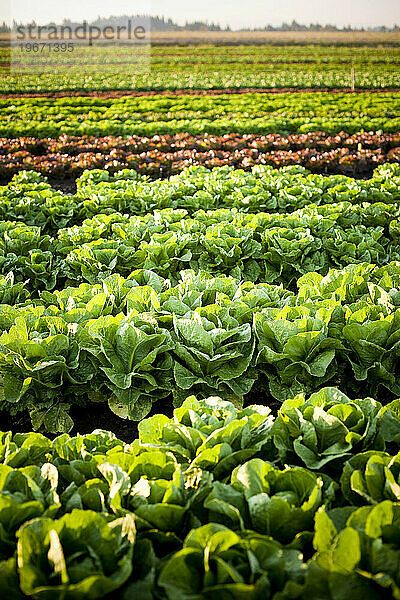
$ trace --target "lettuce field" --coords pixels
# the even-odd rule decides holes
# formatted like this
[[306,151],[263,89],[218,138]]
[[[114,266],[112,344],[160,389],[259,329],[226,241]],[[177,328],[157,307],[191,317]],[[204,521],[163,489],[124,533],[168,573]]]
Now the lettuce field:
[[[51,600],[400,600],[400,121],[399,48],[226,46],[155,47],[152,56],[153,71],[138,81],[114,75],[80,77],[74,69],[63,77],[0,75],[0,598]],[[348,73],[352,63],[359,74],[357,91],[349,91]],[[123,51],[110,52],[110,61],[123,59]]]
[[[11,75],[0,79],[0,92],[5,93],[37,93],[119,91],[130,92],[134,91],[225,90],[283,88],[312,89],[342,89],[351,87],[351,65],[355,66],[355,81],[357,89],[398,89],[400,85],[400,57],[399,38],[397,32],[397,41],[393,45],[385,41],[385,33],[379,43],[373,46],[319,45],[313,44],[288,46],[274,45],[213,45],[209,43],[198,45],[154,45],[151,50],[151,68],[149,72],[131,75],[129,71],[130,61],[129,51],[123,46],[111,46],[77,47],[68,58],[68,68],[63,72],[55,74],[38,73],[34,75]],[[89,55],[93,59],[93,48],[96,52],[94,60],[108,66],[107,72],[98,73],[94,72],[82,73],[82,63],[86,64]],[[0,71],[7,64],[8,48],[0,46]],[[351,33],[347,41],[352,42]]]

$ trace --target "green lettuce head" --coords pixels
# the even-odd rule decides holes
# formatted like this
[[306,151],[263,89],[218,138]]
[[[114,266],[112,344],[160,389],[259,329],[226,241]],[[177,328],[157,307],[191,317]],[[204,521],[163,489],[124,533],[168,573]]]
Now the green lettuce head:
[[302,578],[303,567],[300,554],[295,550],[285,550],[276,542],[268,537],[251,533],[238,534],[225,527],[214,522],[191,531],[184,543],[183,549],[172,555],[161,571],[158,581],[159,586],[168,600],[198,600],[202,598],[210,600],[257,600],[273,598],[275,593],[283,591],[288,581],[293,585]]
[[269,535],[283,543],[290,543],[295,536],[302,532],[313,530],[313,516],[325,498],[322,479],[315,474],[304,468],[288,468],[281,470],[274,468],[271,464],[258,459],[254,459],[235,469],[232,475],[231,482],[233,487],[244,494],[248,508],[250,518],[251,528],[258,532]]
[[330,463],[335,466],[344,462],[348,456],[358,451],[373,449],[384,450],[384,440],[379,431],[381,404],[370,398],[352,401],[335,388],[325,388],[307,398],[303,395],[298,395],[295,399],[284,401],[272,429],[274,443],[278,450],[281,461],[290,464],[303,464],[310,469],[319,470]]
[[129,516],[115,520],[111,520],[102,515],[89,511],[75,510],[57,520],[42,518],[35,519],[25,524],[18,532],[18,568],[21,589],[23,593],[38,600],[55,600],[61,598],[68,600],[94,600],[105,596],[121,587],[128,579],[132,571],[132,561],[135,533],[133,517]]

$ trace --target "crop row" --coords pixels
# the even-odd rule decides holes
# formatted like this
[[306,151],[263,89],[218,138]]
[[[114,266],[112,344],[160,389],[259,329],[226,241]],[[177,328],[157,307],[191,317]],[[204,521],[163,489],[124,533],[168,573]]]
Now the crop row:
[[[306,46],[296,45],[289,46],[269,45],[222,45],[204,44],[200,45],[172,46],[152,46],[151,51],[152,64],[165,63],[172,66],[177,63],[191,62],[213,64],[234,62],[239,63],[261,63],[265,62],[276,63],[302,63],[306,64],[319,63],[375,64],[394,64],[400,62],[400,49],[395,46],[360,47],[354,46],[320,46],[312,44]],[[96,51],[100,54],[105,54],[110,51],[121,52],[121,48],[97,47]]]
[[[136,90],[152,92],[156,91],[197,90],[230,90],[234,91],[242,89],[267,90],[274,89],[352,89],[351,67],[348,63],[312,64],[261,64],[256,62],[252,64],[222,63],[215,65],[207,63],[203,64],[176,64],[172,62],[168,65],[152,64],[148,73],[130,74],[132,70],[132,58],[128,55],[125,60],[119,56],[105,67],[105,61],[100,61],[101,68],[95,71],[82,74],[82,64],[86,64],[76,56],[75,65],[71,66],[71,55],[64,57],[65,62],[70,61],[63,69],[61,64],[56,73],[44,74],[3,74],[0,80],[0,93],[16,94],[46,92],[44,93],[76,91],[80,92],[103,91],[112,93],[116,90],[127,91]],[[355,87],[359,90],[373,90],[400,89],[400,80],[398,64],[395,60],[392,64],[362,64],[356,65]]]
[[400,395],[398,347],[400,320],[399,298],[400,264],[395,262],[379,268],[367,263],[330,271],[325,277],[317,273],[308,273],[299,279],[297,294],[275,285],[243,283],[231,277],[222,276],[214,278],[206,272],[182,272],[180,282],[175,286],[152,271],[138,270],[125,279],[118,275],[111,275],[98,284],[84,284],[52,293],[44,291],[37,300],[30,300],[23,283],[15,284],[11,274],[1,280],[0,345],[0,374],[2,378],[3,409],[11,411],[29,410],[35,428],[43,426],[51,430],[69,430],[73,424],[68,412],[72,404],[84,405],[88,402],[107,402],[112,411],[120,417],[141,420],[151,409],[152,403],[172,395],[177,405],[190,393],[212,394],[240,398],[250,393],[256,383],[265,380],[273,397],[280,401],[301,391],[311,392],[329,381],[351,391]]
[[1,532],[0,590],[4,597],[54,598],[127,600],[133,598],[164,600],[229,597],[250,600],[261,598],[279,600],[317,598],[333,600],[344,597],[350,587],[354,600],[386,600],[399,597],[400,460],[399,400],[386,407],[371,399],[351,400],[335,388],[325,388],[308,398],[301,395],[284,403],[275,420],[265,407],[255,405],[242,410],[215,397],[202,401],[189,397],[171,420],[161,413],[139,424],[139,439],[128,445],[107,431],[97,430],[91,434],[73,437],[63,434],[52,441],[37,433],[20,434],[0,433],[0,516]]
[[289,289],[302,274],[315,271],[325,276],[330,268],[340,268],[352,264],[366,262],[382,265],[394,260],[400,260],[400,204],[364,203],[360,206],[342,202],[318,207],[313,204],[288,215],[277,213],[242,214],[236,210],[197,211],[191,216],[184,210],[165,209],[142,217],[115,213],[93,217],[74,227],[60,229],[54,237],[41,233],[39,228],[11,221],[0,221],[0,274],[14,273],[15,282],[23,282],[32,293],[86,282],[94,284],[115,272],[126,277],[135,269],[148,269],[174,282],[180,279],[180,271],[185,269],[204,270],[213,275],[228,274],[245,281],[282,284]]
[[224,136],[193,136],[182,134],[144,138],[135,136],[127,138],[116,137],[98,138],[61,136],[57,139],[18,138],[14,139],[0,138],[0,177],[9,178],[21,170],[34,170],[55,178],[77,177],[87,169],[105,169],[113,173],[126,168],[133,168],[141,174],[156,177],[175,174],[192,165],[203,165],[209,168],[228,165],[248,169],[257,164],[264,164],[277,167],[297,164],[316,171],[342,172],[351,174],[368,172],[380,164],[400,161],[400,136],[396,134],[383,134],[361,133],[350,136],[342,132],[335,137],[322,133],[295,135],[285,137],[275,134],[263,136],[228,134]]
[[[151,49],[151,63],[154,67],[160,65],[172,69],[181,64],[203,64],[214,65],[235,63],[236,64],[255,64],[276,63],[283,64],[294,63],[310,64],[317,63],[337,65],[341,63],[361,65],[383,64],[392,65],[400,63],[400,52],[397,46],[342,46],[294,45],[290,46],[270,45],[226,45],[200,44],[202,45],[159,46],[153,45]],[[74,51],[80,58],[94,57],[103,60],[117,60],[122,56],[130,54],[129,46],[98,45],[90,47],[82,45],[77,45]],[[0,49],[0,61],[4,63],[10,58],[10,49],[3,45]]]
[[352,135],[342,132],[332,136],[324,132],[314,132],[303,134],[294,134],[286,137],[278,134],[255,135],[251,134],[240,135],[232,133],[221,136],[207,135],[194,136],[186,133],[171,135],[156,135],[150,138],[135,136],[122,137],[118,136],[99,137],[62,135],[58,138],[40,138],[22,137],[14,139],[0,138],[0,155],[13,154],[19,152],[27,152],[33,156],[40,156],[48,154],[66,154],[72,157],[84,153],[90,153],[109,154],[113,150],[139,155],[146,152],[157,151],[165,153],[181,150],[194,150],[201,152],[212,150],[233,152],[249,148],[255,149],[263,153],[275,150],[295,151],[306,149],[316,149],[320,151],[326,151],[343,148],[350,150],[379,150],[386,152],[400,145],[400,134],[379,134],[368,132],[359,132]]
[[332,135],[344,131],[351,134],[364,130],[371,131],[398,132],[400,125],[399,115],[400,95],[395,93],[369,94],[294,94],[244,94],[196,97],[184,96],[123,97],[118,99],[70,97],[62,98],[24,98],[0,99],[1,116],[0,121],[0,136],[14,138],[23,136],[48,137],[57,137],[62,134],[99,136],[112,135],[132,135],[149,136],[184,132],[196,135],[207,132],[218,135],[235,132],[250,134],[278,133],[284,135],[317,131],[324,131]]
[[288,151],[275,151],[268,153],[261,153],[256,150],[249,149],[237,151],[233,153],[226,151],[216,151],[200,152],[188,150],[165,153],[156,151],[135,155],[112,151],[109,155],[97,153],[83,153],[74,157],[60,154],[51,154],[38,157],[25,152],[19,152],[12,155],[0,156],[0,177],[6,179],[23,170],[34,170],[52,178],[61,180],[76,177],[89,169],[103,169],[113,173],[127,168],[134,169],[141,174],[156,178],[176,174],[193,165],[202,165],[210,169],[227,165],[242,169],[249,169],[258,164],[279,168],[283,166],[300,165],[315,172],[346,174],[352,176],[358,176],[368,174],[378,165],[392,162],[400,163],[400,148],[395,148],[386,154],[372,150],[364,150],[353,152],[343,148],[326,152],[319,152],[314,150]]
[[105,171],[98,170],[86,171],[77,181],[77,194],[65,196],[53,189],[40,174],[33,172],[23,172],[16,174],[8,185],[0,187],[0,219],[21,222],[29,226],[40,226],[43,233],[53,233],[64,227],[80,224],[86,219],[100,214],[125,213],[132,215],[142,215],[167,208],[186,210],[189,216],[199,210],[236,209],[244,213],[289,213],[312,204],[319,206],[344,202],[359,205],[365,202],[372,204],[380,202],[386,205],[398,203],[400,190],[399,165],[380,165],[370,180],[356,180],[341,175],[327,176],[312,174],[301,166],[285,167],[279,170],[260,165],[253,168],[251,172],[236,169],[227,166],[210,170],[201,166],[188,168],[166,180],[149,181],[134,170],[123,170],[113,175]]

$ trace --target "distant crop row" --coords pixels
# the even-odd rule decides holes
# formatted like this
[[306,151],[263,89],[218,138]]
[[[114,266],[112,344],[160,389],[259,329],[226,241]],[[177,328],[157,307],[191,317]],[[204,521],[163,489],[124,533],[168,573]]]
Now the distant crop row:
[[[53,74],[5,75],[0,76],[0,93],[22,93],[84,91],[121,91],[207,90],[270,89],[277,88],[320,89],[351,89],[352,83],[350,62],[338,62],[306,64],[302,61],[298,64],[281,64],[277,62],[261,64],[257,61],[253,63],[236,63],[235,59],[225,62],[197,64],[195,61],[169,62],[167,56],[164,64],[152,63],[150,72],[142,74],[131,74],[132,69],[129,56],[124,60],[118,55],[113,63],[112,59],[105,72],[107,60],[101,61],[100,74],[96,68],[93,72],[82,73],[82,60],[78,59],[73,67],[66,65]],[[398,63],[388,61],[383,64],[356,64],[355,87],[360,90],[376,89],[380,90],[400,88],[400,77]]]
[[295,134],[284,136],[277,134],[267,134],[263,135],[245,134],[241,135],[232,133],[219,136],[205,134],[195,136],[185,133],[166,135],[157,135],[150,137],[130,136],[126,137],[116,136],[101,137],[85,136],[72,136],[62,135],[57,138],[45,138],[23,137],[13,139],[7,138],[0,138],[0,156],[21,152],[27,152],[36,157],[50,153],[68,154],[70,157],[89,152],[107,154],[112,150],[128,152],[139,155],[145,152],[157,151],[165,153],[189,149],[199,151],[228,151],[233,152],[247,148],[256,149],[261,152],[276,151],[294,151],[306,149],[316,149],[320,151],[326,151],[343,148],[351,150],[365,149],[370,150],[382,150],[386,151],[400,146],[400,133],[389,134],[365,132],[360,132],[350,135],[345,132],[340,132],[333,136],[321,131],[302,134]]
[[[213,65],[215,66],[233,63],[241,65],[256,64],[290,63],[307,65],[315,63],[330,64],[348,64],[365,65],[382,64],[391,65],[400,63],[400,49],[395,46],[360,47],[354,46],[320,46],[312,44],[307,46],[255,45],[224,45],[203,44],[199,45],[173,46],[151,46],[151,63],[154,68],[158,66],[171,69],[183,64]],[[110,61],[117,61],[131,52],[129,46],[119,46],[101,45],[89,47],[82,45],[75,48],[74,53],[81,58],[95,57],[99,59]],[[0,50],[0,59],[4,64],[10,56],[9,48],[2,46]]]
[[347,95],[314,93],[316,94],[252,94],[209,96],[204,97],[188,96],[173,97],[163,96],[111,99],[73,97],[53,99],[49,98],[1,99],[0,136],[14,138],[24,136],[45,137],[57,137],[62,134],[99,136],[114,135],[131,135],[150,136],[183,132],[195,135],[206,133],[220,135],[231,132],[250,134],[278,133],[283,135],[321,131],[334,134],[344,131],[350,134],[359,132],[363,130],[388,133],[397,133],[400,127],[400,95],[395,93]]
[[0,139],[0,177],[7,178],[22,170],[31,169],[54,178],[78,177],[87,169],[104,169],[113,173],[125,168],[133,168],[143,175],[147,174],[153,177],[166,176],[176,173],[191,165],[203,165],[209,168],[226,165],[248,169],[257,164],[265,164],[278,167],[297,164],[318,172],[341,172],[347,174],[367,173],[378,165],[390,162],[400,162],[400,134],[384,134],[360,133],[350,136],[342,132],[335,136],[322,133],[295,135],[284,137],[274,133],[265,136],[229,134],[222,136],[205,135],[193,136],[186,134],[155,136],[148,138],[133,136],[126,138],[109,136],[105,138],[62,136],[56,139],[48,138],[42,139],[34,138]]

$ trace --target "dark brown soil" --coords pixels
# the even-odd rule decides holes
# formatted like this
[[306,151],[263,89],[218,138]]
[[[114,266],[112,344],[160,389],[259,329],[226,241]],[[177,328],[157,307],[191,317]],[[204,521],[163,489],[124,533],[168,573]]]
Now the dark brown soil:
[[0,93],[0,98],[19,98],[48,97],[52,98],[67,97],[91,97],[111,99],[127,96],[139,97],[144,96],[200,96],[230,94],[263,93],[283,94],[286,93],[316,93],[320,92],[329,93],[373,93],[375,94],[400,92],[400,88],[376,89],[358,89],[354,91],[348,88],[339,88],[335,89],[325,88],[309,88],[305,89],[293,88],[230,88],[226,89],[203,89],[191,90],[187,89],[179,90],[126,90],[104,91],[54,91],[42,92]]
[[73,178],[57,180],[59,179],[53,179],[49,178],[49,182],[51,186],[55,189],[60,191],[64,194],[75,194],[77,190],[76,183],[76,179]]

